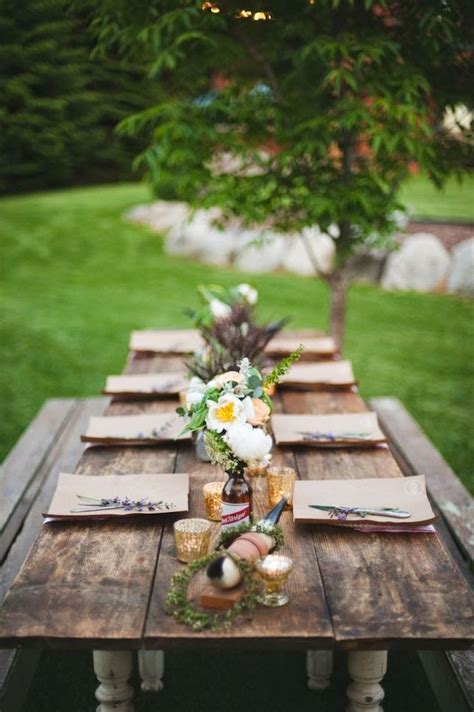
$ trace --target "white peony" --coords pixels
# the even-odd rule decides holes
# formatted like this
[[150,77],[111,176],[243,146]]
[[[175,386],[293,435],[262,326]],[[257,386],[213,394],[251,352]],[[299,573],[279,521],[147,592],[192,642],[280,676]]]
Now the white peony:
[[189,382],[189,386],[186,392],[185,397],[185,404],[187,409],[200,402],[202,399],[203,394],[206,388],[206,384],[200,378],[196,377],[192,377]]
[[216,319],[225,318],[229,317],[232,312],[231,307],[223,302],[217,299],[212,299],[209,305],[211,313]]
[[237,290],[239,294],[243,297],[246,302],[251,305],[256,305],[258,298],[258,293],[256,289],[251,287],[249,284],[243,283],[237,286]]
[[207,428],[219,432],[226,431],[231,427],[238,423],[244,423],[255,416],[254,406],[250,397],[240,399],[231,393],[226,393],[220,397],[218,401],[208,401],[209,408],[206,423]]
[[187,390],[185,397],[185,405],[188,410],[193,406],[198,404],[202,400],[203,394],[202,392],[195,390]]
[[237,423],[228,430],[226,437],[227,442],[235,455],[245,462],[260,462],[265,460],[269,454],[272,447],[272,438],[260,428],[254,427],[247,423]]

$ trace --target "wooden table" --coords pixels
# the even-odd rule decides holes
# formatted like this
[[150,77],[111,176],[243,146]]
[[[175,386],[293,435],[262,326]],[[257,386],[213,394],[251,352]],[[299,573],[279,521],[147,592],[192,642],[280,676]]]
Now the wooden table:
[[[349,651],[349,670],[353,680],[348,690],[350,711],[379,710],[388,649],[464,648],[472,645],[474,634],[472,594],[437,535],[365,534],[341,529],[293,525],[290,512],[282,516],[287,552],[297,563],[289,582],[290,603],[282,610],[259,608],[251,621],[237,621],[229,631],[193,633],[164,614],[163,605],[171,576],[180,566],[175,559],[172,528],[175,515],[96,523],[57,523],[44,525],[0,611],[0,647],[33,646],[68,649],[87,648],[94,650],[94,665],[100,684],[96,694],[101,710],[130,710],[133,692],[128,684],[133,649],[140,651],[140,666],[146,689],[161,689],[162,651],[171,648],[258,648],[279,646],[308,651],[309,686],[322,687],[329,681],[331,652],[336,647]],[[225,476],[217,468],[196,459],[192,445],[181,443],[154,447],[93,447],[86,450],[76,470],[77,474],[189,472],[191,476],[190,516],[203,516],[202,484]],[[274,461],[296,466],[300,478],[327,478],[398,477],[402,474],[387,448],[322,450],[303,448],[280,448]],[[356,392],[285,392],[276,397],[276,410],[289,413],[333,413],[366,411],[366,405]],[[175,408],[175,400],[112,402],[105,412],[110,415],[159,412]],[[148,356],[130,359],[125,372],[132,373],[176,370],[180,359]],[[256,512],[263,513],[266,509],[264,480],[255,479]]]

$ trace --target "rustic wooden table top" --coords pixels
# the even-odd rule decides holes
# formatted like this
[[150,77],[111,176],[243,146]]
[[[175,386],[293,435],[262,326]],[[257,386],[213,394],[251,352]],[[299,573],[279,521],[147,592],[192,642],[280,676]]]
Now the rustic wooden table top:
[[[285,550],[297,563],[289,582],[290,604],[279,610],[258,607],[251,621],[239,620],[227,631],[194,633],[165,614],[163,606],[171,575],[182,566],[175,559],[172,526],[176,514],[107,522],[54,523],[43,527],[0,611],[0,646],[39,646],[69,649],[80,648],[123,649],[216,646],[266,647],[277,644],[290,648],[326,648],[335,646],[346,649],[425,648],[458,648],[472,646],[474,631],[472,593],[436,534],[367,534],[340,529],[293,524],[290,513],[285,512],[281,521],[285,534]],[[92,447],[85,451],[76,470],[77,474],[190,472],[190,516],[203,516],[202,484],[225,476],[214,466],[197,460],[192,445],[181,443],[167,446],[141,447]],[[348,449],[280,448],[273,460],[296,466],[300,478],[327,478],[398,477],[402,474],[388,449]],[[275,397],[276,410],[288,413],[334,413],[367,411],[365,403],[356,392],[285,392]],[[112,402],[105,412],[109,415],[160,412],[176,408],[176,400]],[[127,374],[178,370],[182,362],[176,357],[143,356],[129,359]],[[265,480],[253,479],[257,514],[267,510]]]

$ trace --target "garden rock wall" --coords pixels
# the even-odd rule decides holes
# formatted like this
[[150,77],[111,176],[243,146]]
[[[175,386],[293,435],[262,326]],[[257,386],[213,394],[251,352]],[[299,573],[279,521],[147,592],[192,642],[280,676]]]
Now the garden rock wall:
[[[280,234],[269,229],[257,230],[244,229],[237,220],[228,223],[223,231],[213,224],[219,217],[218,210],[199,210],[192,216],[186,204],[177,202],[157,201],[151,204],[137,206],[126,214],[126,219],[147,226],[156,232],[166,233],[166,250],[173,255],[192,257],[208,264],[233,267],[245,272],[260,273],[281,270],[305,276],[326,275],[334,268],[336,248],[337,228],[332,226],[326,235],[316,226],[306,228],[299,234]],[[368,249],[353,256],[349,268],[353,281],[379,282],[386,289],[428,291],[443,291],[474,296],[474,237],[457,244],[450,253],[435,235],[428,233],[406,235],[401,232],[395,236],[401,247],[392,253],[382,249]],[[407,228],[407,216],[402,213],[396,216],[400,232]]]

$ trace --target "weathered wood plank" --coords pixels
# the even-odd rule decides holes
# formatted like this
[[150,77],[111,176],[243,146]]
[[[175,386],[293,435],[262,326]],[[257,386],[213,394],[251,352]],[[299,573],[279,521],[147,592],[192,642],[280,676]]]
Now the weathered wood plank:
[[[24,514],[31,500],[24,497],[29,484],[41,484],[41,475],[39,471],[44,463],[47,467],[47,460],[54,459],[54,447],[58,436],[66,425],[77,404],[76,399],[52,399],[47,401],[4,461],[0,470],[0,561],[9,545],[11,533],[16,531],[18,509],[21,509],[20,519]],[[11,519],[16,519],[12,526]],[[5,532],[7,526],[9,531]]]
[[[167,631],[160,607],[170,577],[165,577],[172,558],[170,522],[162,535],[163,523],[100,523],[100,532],[91,524],[44,527],[6,602],[0,621],[0,637],[11,642],[20,637],[26,642],[69,647],[90,646],[107,648],[139,646],[144,631],[151,646],[180,644],[179,635]],[[312,647],[319,620],[327,616],[313,579],[319,575],[314,562],[308,568],[312,576],[310,588],[304,587],[306,565],[316,555],[338,644],[348,648],[363,647],[465,645],[473,640],[471,597],[437,537],[398,535],[385,536],[307,529],[300,530],[303,547],[311,535],[313,543],[302,557],[296,553],[298,573],[294,578],[293,600],[297,617],[288,616],[288,629],[283,630],[287,615],[269,615],[268,629],[259,634],[258,623],[253,622],[252,633],[258,644],[281,642],[290,647],[293,629],[305,621],[307,630],[306,647]],[[396,476],[401,474],[388,450],[319,452],[300,449],[294,451],[301,477],[341,477]],[[175,448],[93,448],[84,455],[77,473],[144,472],[168,471],[194,464],[187,447],[181,444],[177,461]],[[313,394],[289,393],[281,396],[284,412],[356,412],[366,407],[357,394],[317,393]],[[112,403],[109,414],[157,412],[167,404],[159,403]],[[128,372],[145,372],[162,367],[172,371],[177,361],[139,358],[129,361]],[[237,625],[229,634],[199,638],[200,644],[242,641],[247,646],[252,636],[242,637]],[[194,463],[196,478],[194,488],[204,482],[206,466]],[[197,641],[198,637],[183,628],[181,642]],[[291,548],[294,535],[299,529],[288,526],[288,539]],[[303,636],[298,632],[292,641],[303,645]],[[161,541],[162,546],[155,579],[154,572]],[[149,625],[145,628],[149,600]],[[315,602],[307,606],[308,595]],[[282,634],[273,628],[281,625]],[[291,459],[291,450],[283,454]]]
[[474,504],[471,496],[457,476],[408,412],[400,401],[394,398],[375,398],[370,402],[379,415],[382,424],[391,439],[402,468],[404,464],[417,474],[425,474],[429,495],[441,512],[453,536],[472,566],[474,558]]
[[[5,647],[22,642],[29,645],[75,647],[140,647],[163,525],[160,519],[146,518],[142,520],[68,524],[58,522],[43,526],[34,545],[4,602],[0,615],[0,636]],[[96,447],[86,450],[76,471],[78,475],[141,472],[147,473],[173,472],[176,456],[176,445],[145,448],[114,448]],[[170,401],[138,404],[112,403],[106,411],[110,415],[138,412],[161,412],[170,408]],[[153,366],[169,369],[170,360],[157,359]],[[136,372],[142,367],[138,359],[128,367]]]
[[[437,535],[383,534],[368,534],[351,531],[328,530],[321,527],[315,531],[315,545],[338,646],[347,648],[426,647],[464,647],[472,644],[474,637],[474,623],[471,592],[459,570],[455,567]],[[379,477],[390,477],[402,475],[388,449],[331,451],[317,453],[301,448],[295,452],[300,477],[315,479]],[[285,412],[355,412],[367,409],[359,395],[351,393],[314,394],[282,393],[281,398]]]
[[4,597],[21,567],[42,526],[42,513],[47,510],[55,488],[59,471],[73,471],[77,464],[84,450],[84,446],[80,441],[79,437],[85,426],[89,417],[103,412],[107,398],[92,398],[77,402],[75,410],[67,425],[61,432],[55,446],[55,459],[50,462],[48,457],[48,466],[45,472],[39,489],[32,498],[32,504],[16,537],[1,568],[0,593],[0,601]]
[[[239,645],[244,647],[272,645],[278,640],[287,647],[327,647],[332,645],[333,632],[309,530],[297,532],[293,526],[291,512],[284,512],[280,522],[285,534],[285,553],[295,560],[296,565],[287,585],[290,600],[282,615],[270,609],[259,606],[251,620],[240,620],[228,631],[193,633],[164,613],[164,604],[171,576],[183,566],[176,560],[173,536],[173,519],[169,519],[165,527],[145,633],[145,647],[158,648],[210,645],[228,646],[234,648]],[[190,514],[200,517],[205,516],[202,492],[202,486],[207,482],[218,479],[225,480],[225,473],[220,469],[196,460],[192,446],[180,446],[176,470],[189,472],[191,476]],[[252,478],[255,514],[260,518],[268,509],[266,480],[262,478]],[[291,457],[288,464],[293,464]]]
[[[59,471],[64,470],[72,470],[76,465],[84,448],[79,439],[80,434],[86,423],[89,416],[97,414],[103,410],[106,398],[95,398],[77,402],[74,409],[65,427],[60,424],[60,431],[53,446],[31,482],[24,495],[30,506],[24,517],[18,524],[19,529],[14,532],[16,536],[8,551],[8,555],[2,565],[0,584],[0,601],[6,592],[11,585],[39,531],[42,521],[42,513],[48,505],[54,489]],[[19,709],[27,694],[29,682],[34,673],[41,651],[16,649],[18,650],[0,650],[0,708],[6,712],[12,712]],[[15,518],[19,510],[18,506],[15,510]],[[14,518],[10,518],[10,525]]]

